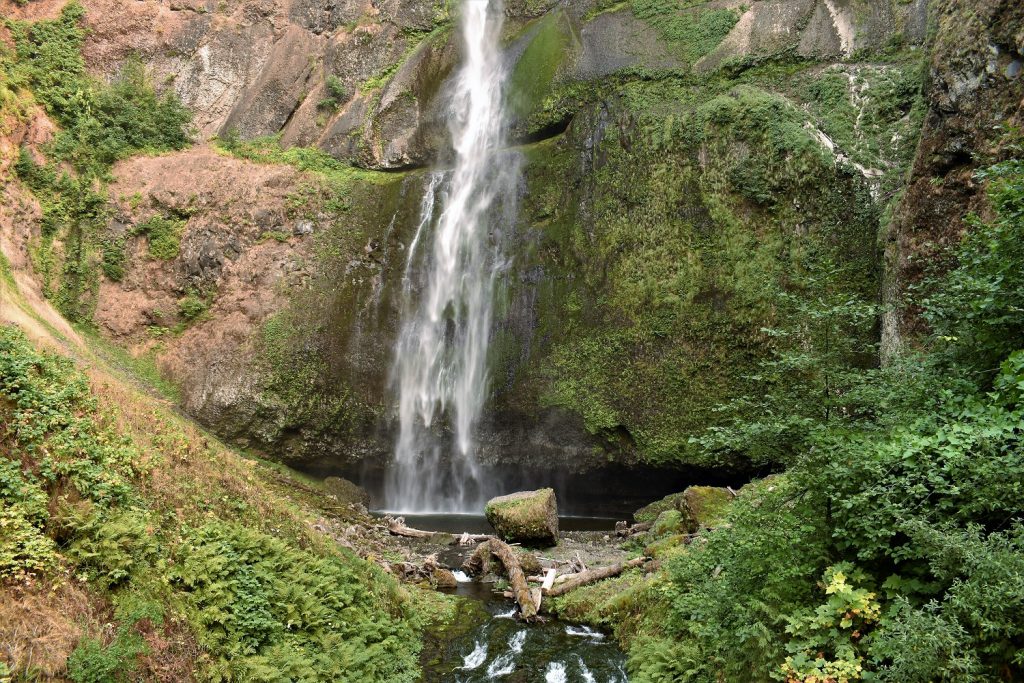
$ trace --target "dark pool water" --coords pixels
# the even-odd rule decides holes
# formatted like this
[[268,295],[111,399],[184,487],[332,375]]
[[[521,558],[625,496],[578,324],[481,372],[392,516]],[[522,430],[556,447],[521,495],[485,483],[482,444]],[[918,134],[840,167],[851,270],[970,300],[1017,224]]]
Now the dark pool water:
[[[442,514],[411,514],[376,512],[373,514],[405,517],[406,525],[417,529],[453,533],[467,532],[477,534],[495,532],[483,515],[446,513]],[[617,519],[609,517],[586,517],[567,516],[559,518],[559,531],[613,531]]]
[[525,624],[516,620],[514,603],[492,593],[493,584],[462,582],[455,591],[459,595],[479,601],[488,615],[481,626],[463,635],[437,645],[433,662],[425,668],[423,681],[430,683],[475,683],[500,680],[505,683],[624,683],[628,680],[625,668],[625,656],[608,635],[584,626],[553,620],[540,624]]

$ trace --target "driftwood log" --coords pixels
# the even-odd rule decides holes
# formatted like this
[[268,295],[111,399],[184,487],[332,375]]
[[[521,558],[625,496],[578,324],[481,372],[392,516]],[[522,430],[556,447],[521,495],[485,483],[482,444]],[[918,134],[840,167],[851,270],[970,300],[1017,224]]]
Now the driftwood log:
[[642,566],[648,559],[641,557],[622,563],[585,571],[577,574],[572,578],[562,582],[545,591],[544,594],[549,597],[557,597],[582,586],[607,578],[617,576],[627,569]]
[[[388,517],[387,520],[389,533],[403,537],[420,539],[431,538],[438,535],[439,532],[426,531],[413,528],[406,525],[403,517],[394,518]],[[489,540],[492,536],[485,534],[470,534],[465,532],[458,535],[454,535],[451,544],[468,545],[472,543],[478,543]]]
[[416,538],[420,539],[433,537],[436,533],[432,532],[414,529],[405,525],[405,521],[403,517],[393,518],[387,518],[389,532],[394,535],[410,538]]

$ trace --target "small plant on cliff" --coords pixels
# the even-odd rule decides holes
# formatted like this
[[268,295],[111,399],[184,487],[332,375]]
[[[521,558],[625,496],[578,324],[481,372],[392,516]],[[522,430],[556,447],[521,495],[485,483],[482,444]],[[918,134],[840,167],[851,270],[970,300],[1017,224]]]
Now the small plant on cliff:
[[210,307],[210,302],[208,298],[195,290],[189,290],[185,297],[179,300],[178,305],[178,315],[186,324],[197,321],[206,314]]
[[342,80],[333,74],[326,77],[325,85],[325,89],[327,96],[318,103],[319,108],[334,110],[338,108],[348,97],[348,92]]
[[161,260],[173,260],[178,256],[181,237],[186,222],[182,219],[156,214],[138,224],[132,230],[132,234],[146,236],[149,242],[148,253],[151,258]]

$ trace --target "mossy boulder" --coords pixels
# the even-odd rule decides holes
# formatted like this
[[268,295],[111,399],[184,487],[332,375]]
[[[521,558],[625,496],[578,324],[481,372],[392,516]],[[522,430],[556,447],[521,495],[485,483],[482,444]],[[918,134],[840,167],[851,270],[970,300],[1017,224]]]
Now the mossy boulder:
[[369,495],[366,491],[349,480],[339,477],[332,476],[326,478],[323,483],[328,494],[334,497],[342,504],[360,504],[368,507],[370,499]]
[[683,493],[682,500],[685,507],[685,513],[695,528],[710,527],[715,526],[721,522],[734,495],[726,488],[707,486],[690,486]]
[[663,512],[670,510],[680,510],[683,493],[679,492],[666,496],[639,509],[634,514],[634,518],[636,522],[641,523],[654,522],[659,516]]
[[673,524],[678,524],[681,530],[692,533],[702,528],[715,526],[720,523],[734,495],[727,488],[707,486],[692,486],[680,493],[671,494],[640,509],[633,515],[637,522],[654,522],[654,536],[661,536],[668,532]]
[[435,588],[442,589],[452,589],[457,587],[457,580],[453,572],[447,568],[435,567],[431,573],[430,578],[430,584]]
[[557,543],[558,535],[558,522],[556,496],[553,489],[547,488],[534,491],[525,491],[492,498],[485,507],[485,514],[488,521],[502,539],[508,542],[520,542],[538,545],[553,545]]
[[652,542],[645,547],[644,554],[649,557],[660,560],[668,559],[668,557],[679,553],[680,549],[684,549],[687,541],[687,535],[678,533],[664,537]]
[[652,535],[659,537],[671,534],[681,533],[685,531],[684,518],[681,512],[676,509],[670,509],[662,511],[657,517],[651,530]]

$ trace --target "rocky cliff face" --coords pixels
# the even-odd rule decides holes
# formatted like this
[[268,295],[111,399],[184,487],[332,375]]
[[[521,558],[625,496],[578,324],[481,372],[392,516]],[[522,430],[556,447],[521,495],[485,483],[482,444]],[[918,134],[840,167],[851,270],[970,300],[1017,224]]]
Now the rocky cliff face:
[[886,278],[884,296],[889,305],[883,320],[883,352],[889,354],[924,329],[908,293],[931,268],[948,266],[948,248],[958,242],[967,228],[965,217],[985,210],[984,192],[974,178],[975,170],[1002,158],[1007,142],[1014,142],[1013,131],[1024,124],[1024,8],[1017,3],[992,1],[973,3],[944,1],[934,4],[936,38],[929,62],[928,108],[915,161],[896,215],[886,234]]
[[[619,463],[742,469],[747,463],[702,462],[688,446],[689,436],[716,420],[715,404],[757,389],[750,372],[774,342],[764,331],[786,317],[783,302],[835,293],[874,299],[883,283],[881,233],[890,238],[890,296],[914,277],[907,258],[921,252],[915,227],[952,214],[957,188],[929,181],[940,166],[970,185],[965,156],[983,145],[989,124],[1020,109],[1020,15],[1011,3],[988,2],[975,14],[952,2],[824,0],[686,3],[530,0],[507,3],[513,129],[526,161],[521,213],[505,248],[514,260],[499,298],[491,362],[492,394],[480,442],[483,461],[571,472]],[[279,135],[283,146],[313,146],[359,168],[332,167],[319,157],[282,153],[275,143],[233,143],[234,154],[206,147],[118,164],[110,195],[118,211],[107,232],[128,235],[125,275],[99,284],[95,320],[103,332],[153,357],[181,387],[184,408],[221,433],[286,460],[326,466],[385,463],[391,447],[388,375],[404,249],[413,236],[427,171],[416,168],[444,161],[447,145],[438,109],[458,53],[451,6],[414,0],[334,3],[180,2],[86,0],[87,62],[98,74],[112,74],[130,53],[141,54],[156,78],[193,109],[199,137]],[[168,261],[150,257],[144,228],[155,216],[181,227],[180,251]],[[60,6],[42,1],[9,12],[45,16]],[[968,39],[955,37],[964,21],[972,28]],[[794,277],[802,271],[823,276],[813,282]],[[925,143],[914,157],[923,121]]]

